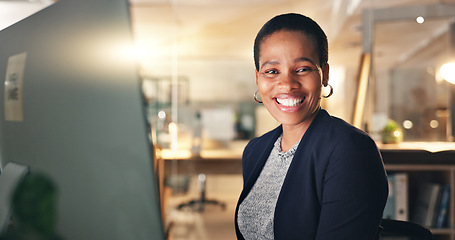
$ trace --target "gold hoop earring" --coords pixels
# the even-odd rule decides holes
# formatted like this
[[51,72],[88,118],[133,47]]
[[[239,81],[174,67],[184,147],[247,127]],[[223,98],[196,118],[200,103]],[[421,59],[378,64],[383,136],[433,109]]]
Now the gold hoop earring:
[[328,98],[333,94],[333,88],[330,84],[326,84],[328,85],[329,88],[330,86],[330,91],[328,95],[324,95],[321,97]]
[[258,103],[264,103],[262,101],[257,98],[257,95],[259,90],[257,90],[254,94],[254,100]]

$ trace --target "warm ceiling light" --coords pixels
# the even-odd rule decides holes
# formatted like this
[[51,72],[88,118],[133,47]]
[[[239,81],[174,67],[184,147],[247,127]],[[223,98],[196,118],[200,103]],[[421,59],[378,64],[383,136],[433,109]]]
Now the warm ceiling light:
[[404,122],[403,120],[403,127],[406,129],[411,129],[413,126],[413,122],[409,120],[405,120]]
[[420,24],[421,24],[425,21],[424,17],[420,16],[416,18],[416,22]]
[[159,111],[158,113],[158,117],[161,119],[165,119],[166,117],[166,113],[163,111]]
[[439,126],[439,122],[436,120],[431,120],[430,123],[430,127],[434,129],[438,127]]
[[455,84],[455,62],[448,62],[450,63],[446,63],[440,67],[440,73],[443,79],[453,84]]

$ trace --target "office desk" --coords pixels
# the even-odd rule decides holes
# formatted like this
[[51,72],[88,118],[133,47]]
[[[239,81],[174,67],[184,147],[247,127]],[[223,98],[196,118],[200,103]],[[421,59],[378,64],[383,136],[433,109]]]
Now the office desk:
[[[216,175],[230,174],[241,175],[242,173],[241,158],[243,147],[224,149],[214,150],[203,150],[199,156],[192,156],[190,152],[185,150],[173,151],[166,149],[155,149],[155,166],[160,192],[160,199],[162,206],[163,217],[166,213],[168,200],[171,196],[172,192],[171,187],[166,187],[164,181],[166,177],[173,176],[180,174],[187,175],[197,175],[201,173]],[[204,200],[205,198],[205,191],[204,193]]]
[[[213,174],[242,174],[241,158],[246,142],[240,142],[230,148],[224,149],[202,150],[200,156],[192,156],[189,150],[172,151],[168,149],[161,150],[159,157],[162,159],[164,167],[164,175],[175,174],[196,174],[200,173]],[[410,163],[414,164],[424,162],[428,164],[438,164],[450,162],[452,165],[455,160],[452,156],[455,149],[455,143],[451,142],[405,142],[397,144],[384,144],[378,143],[378,146],[383,156],[385,164]]]
[[243,150],[243,146],[242,148],[210,150],[202,150],[199,156],[192,156],[189,151],[172,151],[165,149],[162,150],[160,156],[164,162],[164,175],[167,176],[171,174],[196,174],[200,173],[211,174],[242,174],[241,157]]
[[[201,151],[200,156],[192,156],[189,150],[172,151],[168,149],[161,150],[159,156],[163,162],[161,166],[164,166],[164,175],[167,176],[170,174],[196,174],[200,173],[213,174],[242,174],[241,158],[246,142],[240,142],[233,147],[225,149],[221,149],[205,150]],[[391,164],[404,163],[408,162],[414,164],[418,163],[437,164],[449,163],[453,164],[455,160],[452,156],[455,149],[455,143],[451,142],[435,142],[431,143],[417,142],[405,142],[397,144],[384,144],[378,143],[378,147],[381,151],[386,165]]]
[[408,164],[414,165],[417,164],[436,165],[437,164],[455,164],[455,142],[403,142],[396,144],[382,144],[378,143],[378,148],[380,149],[385,165]]

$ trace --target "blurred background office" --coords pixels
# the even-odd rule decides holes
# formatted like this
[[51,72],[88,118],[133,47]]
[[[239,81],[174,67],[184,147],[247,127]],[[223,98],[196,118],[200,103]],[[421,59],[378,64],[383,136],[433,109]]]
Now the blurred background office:
[[[366,131],[382,146],[387,136],[383,130],[392,125],[393,142],[453,142],[454,86],[448,81],[454,78],[455,65],[443,65],[455,61],[455,0],[233,0],[227,1],[205,0],[130,0],[131,21],[136,45],[132,52],[137,58],[143,83],[144,103],[150,126],[150,136],[157,158],[162,159],[161,168],[164,219],[171,239],[234,239],[234,207],[242,186],[240,159],[241,153],[248,140],[273,128],[276,124],[263,107],[252,99],[256,89],[252,51],[254,37],[262,24],[275,15],[287,12],[303,13],[318,22],[327,33],[329,41],[330,84],[334,87],[334,96],[323,100],[322,105],[333,115],[340,117]],[[0,0],[0,28],[4,28],[55,2],[51,0]],[[208,204],[202,209],[186,205],[179,208],[182,203],[207,197],[226,205]],[[191,159],[223,159],[223,165],[211,165],[191,166]]]

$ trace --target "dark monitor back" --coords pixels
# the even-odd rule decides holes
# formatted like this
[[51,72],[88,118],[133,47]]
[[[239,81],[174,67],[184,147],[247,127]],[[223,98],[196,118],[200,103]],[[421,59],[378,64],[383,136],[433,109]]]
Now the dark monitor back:
[[135,61],[123,55],[132,44],[132,38],[127,0],[63,0],[7,28],[0,32],[0,76],[4,78],[5,84],[0,84],[0,143],[1,165],[5,166],[8,161],[28,165],[32,171],[44,172],[56,182],[59,192],[57,232],[66,240],[96,239],[102,240],[149,239],[163,239],[159,200],[153,170],[153,161],[148,138],[140,84]]

